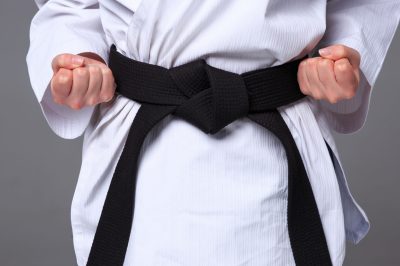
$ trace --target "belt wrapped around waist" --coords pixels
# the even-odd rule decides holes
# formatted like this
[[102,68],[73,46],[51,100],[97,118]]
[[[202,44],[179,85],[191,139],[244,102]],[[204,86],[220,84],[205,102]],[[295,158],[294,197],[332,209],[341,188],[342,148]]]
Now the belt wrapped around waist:
[[111,181],[91,248],[87,264],[89,266],[116,266],[123,265],[130,235],[134,211],[134,204],[139,154],[146,135],[157,123],[169,114],[177,116],[194,125],[207,134],[214,134],[235,120],[245,116],[275,134],[283,144],[288,162],[288,192],[287,223],[291,247],[296,265],[307,266],[315,265],[321,266],[332,265],[318,209],[308,177],[298,149],[289,129],[277,108],[301,99],[305,96],[300,90],[297,80],[298,65],[305,57],[277,66],[247,72],[240,75],[210,66],[202,59],[168,69],[162,67],[133,60],[118,52],[113,43],[110,48],[109,66],[113,73],[117,85],[116,92],[141,104],[129,130],[128,136]]

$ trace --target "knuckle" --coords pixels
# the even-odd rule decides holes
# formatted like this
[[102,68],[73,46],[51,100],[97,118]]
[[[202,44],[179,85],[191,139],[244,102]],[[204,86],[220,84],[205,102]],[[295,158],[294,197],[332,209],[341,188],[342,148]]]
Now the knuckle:
[[337,69],[342,72],[345,72],[349,70],[347,69],[349,69],[347,64],[345,63],[340,63],[337,65]]
[[324,67],[328,66],[328,61],[330,61],[326,59],[322,59],[318,61],[318,66],[320,67]]
[[54,102],[58,104],[63,104],[63,100],[61,98],[54,96],[52,97]]
[[64,74],[61,74],[57,76],[56,83],[63,85],[68,83],[70,79],[68,75]]
[[347,90],[345,94],[344,93],[344,97],[347,99],[350,99],[354,97],[356,93],[355,90]]
[[320,91],[316,90],[315,90],[313,91],[312,92],[312,97],[318,100],[321,100],[322,98],[322,93]]
[[299,67],[299,69],[303,70],[303,69],[307,67],[307,59],[304,59],[304,60],[300,62]]
[[76,68],[73,70],[75,75],[82,77],[86,76],[88,73],[88,72],[87,68],[83,67],[80,67]]
[[320,66],[325,67],[329,67],[329,68],[333,65],[333,61],[329,59],[325,59],[325,58],[321,60],[320,61]]
[[329,102],[334,104],[338,102],[340,99],[336,94],[332,94],[334,95],[331,95],[328,99]]
[[336,103],[343,99],[343,96],[340,94],[336,92],[338,91],[333,91],[335,92],[332,92],[329,98],[329,101],[332,103]]
[[82,108],[83,106],[83,104],[81,100],[79,98],[78,100],[74,100],[70,102],[69,106],[73,109],[78,110]]
[[59,97],[65,94],[66,94],[64,89],[60,87],[56,86],[58,87],[54,87],[52,93],[54,97]]
[[349,62],[347,61],[344,62],[340,65],[342,65],[342,69],[343,67],[346,71],[351,69],[351,66]]
[[58,62],[60,65],[65,65],[68,61],[70,57],[69,54],[63,53],[65,54],[61,54],[59,57]]
[[301,92],[305,95],[309,95],[310,93],[308,89],[304,87],[300,87]]
[[103,93],[102,93],[101,97],[102,101],[109,101],[113,96],[113,94],[111,92],[107,91]]
[[342,45],[338,45],[337,48],[339,54],[342,55],[346,53],[346,47],[345,46],[341,44]]
[[92,75],[99,75],[101,73],[101,69],[97,66],[90,66],[89,65],[88,70],[91,76]]
[[110,68],[106,67],[105,67],[101,69],[103,75],[107,76],[112,75],[112,72]]
[[98,102],[98,97],[94,96],[92,97],[91,97],[87,100],[87,104],[92,106],[97,104]]
[[313,66],[317,66],[315,65],[318,63],[319,59],[317,58],[309,58],[307,64],[309,67]]

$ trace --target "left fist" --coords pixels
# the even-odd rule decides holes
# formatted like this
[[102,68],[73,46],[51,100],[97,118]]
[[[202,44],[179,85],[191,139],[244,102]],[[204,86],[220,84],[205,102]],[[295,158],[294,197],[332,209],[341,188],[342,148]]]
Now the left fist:
[[345,99],[349,99],[355,96],[360,80],[359,66],[360,64],[360,55],[358,51],[347,46],[338,44],[339,45],[334,45],[318,50],[321,57],[305,58],[299,65],[297,77],[302,93],[310,96],[318,100],[325,100],[331,103],[336,103],[340,100]]

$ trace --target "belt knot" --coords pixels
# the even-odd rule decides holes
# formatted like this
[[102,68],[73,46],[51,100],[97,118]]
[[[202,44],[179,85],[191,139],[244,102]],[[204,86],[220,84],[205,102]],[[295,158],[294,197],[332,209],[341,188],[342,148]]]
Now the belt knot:
[[207,64],[204,59],[200,59],[172,68],[168,70],[169,75],[179,90],[188,99],[180,105],[174,110],[173,114],[180,117],[193,124],[206,133],[214,134],[235,120],[241,117],[246,116],[249,111],[249,99],[245,83],[241,75],[213,67]]
[[123,149],[115,169],[102,210],[86,266],[123,265],[130,238],[135,204],[136,183],[140,156],[145,139],[154,126],[169,114],[178,115],[207,133],[215,133],[235,119],[245,115],[251,120],[272,133],[280,140],[285,150],[288,166],[287,228],[293,255],[296,265],[301,266],[317,265],[322,266],[332,266],[330,255],[318,209],[304,164],[299,150],[289,128],[277,108],[304,98],[297,81],[298,65],[304,58],[276,66],[247,72],[239,75],[209,66],[202,59],[170,69],[133,60],[116,51],[114,43],[110,48],[109,65],[113,72],[117,85],[116,92],[141,104],[132,123]]

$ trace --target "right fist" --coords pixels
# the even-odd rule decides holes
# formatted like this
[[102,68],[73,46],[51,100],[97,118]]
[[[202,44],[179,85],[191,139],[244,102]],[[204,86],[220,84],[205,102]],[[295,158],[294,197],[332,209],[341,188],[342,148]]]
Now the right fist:
[[116,86],[112,72],[102,59],[96,54],[87,52],[76,55],[66,53],[55,56],[52,61],[53,76],[51,80],[51,92],[54,101],[59,104],[68,106],[76,110],[88,105],[93,106],[102,102],[107,102],[113,99]]

